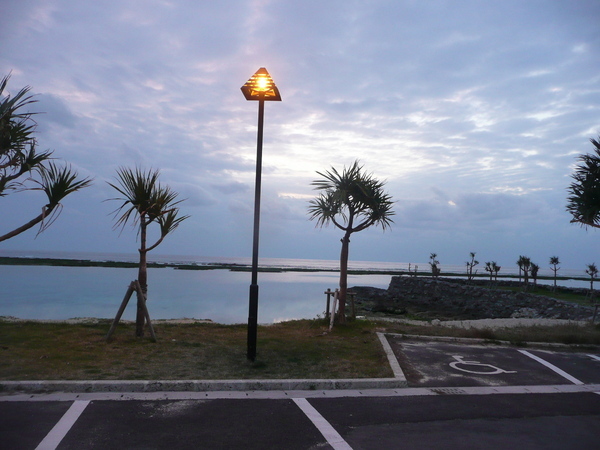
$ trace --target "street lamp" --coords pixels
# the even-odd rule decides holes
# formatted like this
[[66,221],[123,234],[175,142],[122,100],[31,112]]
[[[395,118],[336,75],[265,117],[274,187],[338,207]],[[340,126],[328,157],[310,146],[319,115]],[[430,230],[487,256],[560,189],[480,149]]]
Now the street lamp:
[[263,130],[264,108],[264,101],[282,101],[277,87],[269,74],[265,68],[260,68],[241,88],[246,100],[253,101],[259,101],[257,147],[256,169],[254,215],[253,249],[252,258],[252,277],[249,294],[248,338],[247,339],[247,357],[250,361],[254,361],[256,356],[258,305],[258,259],[259,237],[260,207]]

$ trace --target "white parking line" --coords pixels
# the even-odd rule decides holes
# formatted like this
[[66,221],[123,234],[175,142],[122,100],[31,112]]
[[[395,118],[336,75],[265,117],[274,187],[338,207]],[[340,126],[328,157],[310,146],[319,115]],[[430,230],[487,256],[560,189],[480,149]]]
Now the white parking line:
[[384,350],[386,354],[391,368],[394,374],[394,377],[403,381],[406,382],[406,378],[404,373],[399,363],[397,358],[394,353],[384,333],[378,332],[377,331],[377,335]]
[[81,414],[85,409],[89,403],[89,401],[76,400],[48,434],[36,448],[36,450],[55,450],[65,436],[75,423]]
[[294,398],[293,400],[297,405],[305,414],[322,434],[330,445],[332,446],[334,450],[353,450],[349,445],[324,417],[304,398]]
[[591,354],[586,355],[593,359],[597,361],[600,361],[600,356],[595,355]]
[[530,353],[525,350],[519,350],[518,351],[523,354],[539,362],[563,377],[575,384],[579,385],[583,385],[583,382],[570,375],[559,368],[539,357]]

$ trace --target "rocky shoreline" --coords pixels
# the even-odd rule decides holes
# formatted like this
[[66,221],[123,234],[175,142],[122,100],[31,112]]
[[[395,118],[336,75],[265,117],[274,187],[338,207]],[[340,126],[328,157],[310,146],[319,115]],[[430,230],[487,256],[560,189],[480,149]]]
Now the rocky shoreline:
[[[581,305],[571,302],[533,293],[493,288],[500,286],[521,286],[514,281],[500,281],[490,288],[488,281],[476,280],[444,279],[436,279],[421,277],[393,276],[388,289],[356,286],[350,289],[356,293],[356,307],[360,314],[400,317],[410,315],[428,319],[451,320],[504,319],[513,318],[581,320],[590,320],[594,313],[594,307]],[[561,288],[560,290],[583,294],[588,290]]]

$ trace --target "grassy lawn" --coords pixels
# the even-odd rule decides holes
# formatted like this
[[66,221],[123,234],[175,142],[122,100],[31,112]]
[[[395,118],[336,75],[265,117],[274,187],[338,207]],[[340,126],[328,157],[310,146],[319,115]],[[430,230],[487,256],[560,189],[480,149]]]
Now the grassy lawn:
[[148,338],[135,338],[133,324],[120,324],[111,343],[104,340],[110,324],[109,320],[98,324],[77,324],[22,322],[0,322],[0,380],[39,380],[65,379],[69,380],[152,379],[211,379],[370,378],[391,377],[392,373],[377,336],[377,331],[430,336],[448,336],[506,340],[518,345],[533,341],[588,345],[600,345],[600,325],[586,326],[571,325],[547,327],[525,327],[496,330],[461,329],[433,326],[426,322],[422,325],[414,325],[358,320],[343,326],[338,326],[330,333],[326,333],[326,324],[321,320],[302,320],[258,327],[258,353],[255,363],[246,360],[246,325],[192,324],[156,324],[158,342],[154,343]]
[[377,324],[365,321],[358,321],[327,334],[323,321],[303,320],[259,327],[256,362],[251,363],[246,358],[246,343],[247,333],[245,325],[193,324],[157,324],[155,328],[158,340],[155,344],[148,338],[134,338],[134,325],[119,325],[110,344],[104,341],[110,323],[95,324],[19,323],[0,322],[0,380],[79,379],[97,380],[116,379],[239,379],[332,378],[389,377],[393,376],[376,334]]

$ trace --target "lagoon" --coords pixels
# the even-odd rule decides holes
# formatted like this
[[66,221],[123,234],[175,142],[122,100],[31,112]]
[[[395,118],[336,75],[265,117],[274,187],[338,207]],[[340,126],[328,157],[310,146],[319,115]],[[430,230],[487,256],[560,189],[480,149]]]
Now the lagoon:
[[[80,317],[114,318],[130,282],[137,278],[137,270],[124,268],[39,266],[0,266],[0,316],[12,316],[25,319],[58,320]],[[247,322],[250,273],[225,270],[203,270],[193,271],[168,268],[148,269],[148,308],[152,319],[196,318],[207,319],[226,324]],[[326,302],[325,289],[335,289],[338,283],[338,274],[331,272],[268,272],[259,274],[259,323],[272,323],[290,319],[313,318],[324,313]],[[348,282],[349,286],[361,285],[388,288],[391,275],[350,275]],[[135,297],[133,297],[123,316],[127,321],[135,318]]]
[[[0,316],[12,316],[24,319],[61,320],[78,317],[113,318],[131,281],[137,278],[137,268],[0,265]],[[224,324],[247,323],[250,273],[223,269],[201,270],[182,270],[171,267],[149,268],[149,289],[148,308],[152,319],[172,319],[185,318],[208,319]],[[314,318],[324,313],[326,302],[324,291],[338,287],[338,261],[261,258],[261,267],[282,269],[283,271],[259,272],[259,323],[272,323],[290,319]],[[23,252],[0,250],[0,256],[78,259],[97,261],[137,261],[137,254],[108,254],[52,252]],[[158,263],[191,264],[228,264],[249,265],[250,258],[214,258],[174,255],[151,255],[150,260]],[[387,289],[392,275],[368,274],[349,275],[348,286],[368,286]],[[410,267],[408,263],[349,261],[349,267],[354,270],[405,271]],[[589,287],[589,281],[562,279],[558,284],[570,287]],[[440,265],[444,272],[457,273],[456,277],[464,278],[464,266]],[[128,321],[135,318],[135,298],[133,298],[122,317]],[[580,271],[561,269],[562,276],[582,276]],[[508,275],[517,273],[516,268],[507,268],[502,271]],[[300,272],[293,269],[313,269],[317,272]],[[552,280],[545,279],[537,282],[551,285]],[[549,269],[539,271],[546,276],[551,275]],[[423,270],[428,264],[419,264]]]

